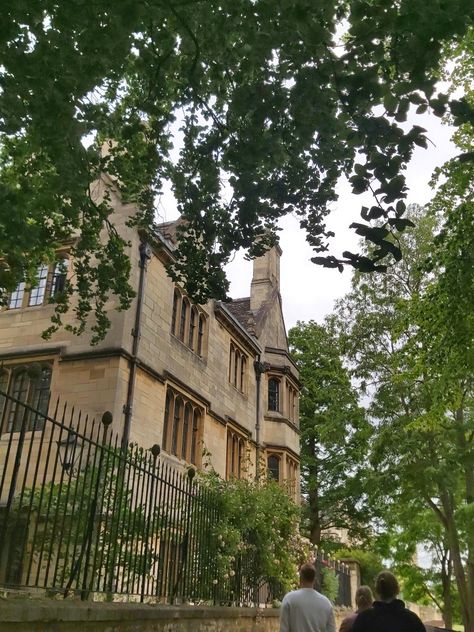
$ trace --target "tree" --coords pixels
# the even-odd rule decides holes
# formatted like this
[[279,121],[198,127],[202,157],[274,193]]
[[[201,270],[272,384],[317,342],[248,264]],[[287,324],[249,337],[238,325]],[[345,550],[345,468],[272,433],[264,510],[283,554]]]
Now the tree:
[[384,568],[381,556],[373,550],[367,550],[355,548],[339,548],[335,554],[336,558],[342,560],[355,560],[359,565],[361,585],[368,585],[374,592],[376,578],[379,572],[381,572]]
[[349,374],[342,364],[339,341],[328,321],[323,326],[311,321],[307,323],[298,323],[289,333],[289,342],[292,356],[298,367],[303,385],[300,401],[301,455],[301,486],[306,505],[306,516],[311,543],[318,545],[325,539],[331,539],[330,533],[331,529],[347,529],[350,535],[359,535],[364,532],[369,517],[361,502],[364,496],[363,473],[370,429],[366,421],[363,409],[359,406],[357,395],[351,384]]
[[[366,271],[380,268],[382,259],[401,256],[392,234],[403,230],[406,190],[404,171],[415,147],[428,145],[421,126],[403,127],[411,107],[440,116],[449,110],[459,125],[473,117],[469,104],[435,92],[445,42],[457,42],[473,22],[474,8],[470,0],[453,0],[448,6],[416,0],[391,4],[381,0],[280,0],[223,0],[219,4],[197,0],[96,1],[93,5],[82,0],[23,2],[4,0],[0,36],[1,91],[0,96],[0,286],[3,299],[22,279],[34,284],[38,264],[54,259],[57,246],[70,239],[76,274],[60,298],[53,327],[57,327],[74,294],[79,334],[93,312],[99,339],[108,327],[106,304],[112,294],[119,308],[127,309],[134,294],[128,281],[130,267],[125,243],[112,225],[110,195],[97,201],[91,187],[101,173],[108,173],[124,201],[137,204],[136,223],[152,228],[157,198],[166,180],[170,182],[185,222],[172,274],[196,301],[225,297],[228,285],[222,268],[236,248],[247,248],[253,257],[274,240],[278,218],[295,211],[316,254],[326,251],[331,233],[324,224],[339,176],[348,175],[354,192],[374,191],[374,205],[361,211],[365,223],[353,223],[354,230],[377,246],[371,258],[345,251],[341,257],[314,256],[313,261],[333,268],[348,263]],[[372,226],[371,221],[382,219],[383,226]],[[339,25],[348,25],[342,37]],[[107,140],[108,151],[100,151]]]
[[[403,261],[383,276],[355,277],[353,291],[340,305],[339,318],[347,337],[347,354],[354,366],[354,373],[371,394],[370,414],[377,422],[371,457],[382,513],[403,507],[411,513],[412,519],[420,513],[420,500],[440,523],[453,567],[465,631],[473,631],[474,584],[471,580],[472,558],[472,512],[474,507],[472,491],[474,420],[474,402],[471,375],[467,370],[471,343],[465,334],[473,316],[464,303],[449,303],[449,291],[461,295],[461,280],[469,262],[456,263],[460,245],[472,240],[472,231],[463,236],[455,227],[464,226],[468,216],[461,205],[454,214],[447,213],[447,218],[440,231],[435,215],[414,207],[408,216],[416,220],[417,229],[402,238]],[[464,332],[463,342],[454,343],[457,331]],[[450,287],[449,278],[457,282]],[[453,347],[446,345],[453,340]]]
[[[453,576],[451,553],[444,530],[431,509],[427,508],[424,502],[420,498],[417,510],[417,519],[413,521],[413,504],[408,508],[401,505],[388,521],[392,527],[390,538],[390,556],[393,561],[394,570],[401,582],[404,597],[417,603],[434,604],[440,609],[446,629],[452,629],[454,620],[460,621],[459,606]],[[420,565],[419,554],[427,556],[430,564]]]

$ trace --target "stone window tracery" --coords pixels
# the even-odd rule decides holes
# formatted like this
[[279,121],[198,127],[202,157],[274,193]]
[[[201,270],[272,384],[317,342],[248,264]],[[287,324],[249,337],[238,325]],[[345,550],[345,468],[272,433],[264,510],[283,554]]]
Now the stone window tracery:
[[235,343],[231,341],[229,355],[229,372],[228,379],[231,384],[242,393],[246,393],[247,387],[247,375],[248,357]]
[[199,444],[201,431],[202,410],[199,406],[180,393],[168,386],[166,395],[165,412],[163,430],[163,449],[179,458],[195,465],[199,465]]
[[298,390],[286,379],[286,391],[287,409],[287,413],[288,419],[294,423],[298,422],[297,421],[297,410]]
[[[51,364],[33,363],[32,364],[8,367],[3,369],[0,374],[0,391],[11,396],[15,401],[8,400],[0,394],[0,421],[2,432],[20,432],[27,413],[25,431],[42,430],[44,423],[44,417],[47,413],[49,401],[52,370]],[[33,410],[27,412],[21,404],[28,404]]]
[[37,286],[31,288],[29,298],[28,305],[33,306],[42,305],[44,301],[45,296],[47,279],[48,275],[48,266],[43,265],[38,268]]
[[281,456],[277,454],[269,454],[267,460],[267,466],[268,472],[270,477],[274,479],[275,481],[280,482],[281,472]]
[[232,478],[241,478],[243,471],[243,464],[245,456],[246,440],[244,435],[233,428],[228,427],[227,432],[226,468],[226,475],[227,479]]
[[207,320],[203,312],[196,306],[191,304],[188,298],[176,287],[173,294],[173,301],[171,325],[171,333],[196,354],[202,357],[204,349],[204,341],[206,333]]
[[287,455],[286,458],[286,482],[289,495],[296,499],[297,491],[298,464],[294,459]]
[[280,412],[280,380],[275,377],[269,377],[268,382],[268,411]]
[[52,265],[43,264],[38,267],[35,285],[28,287],[25,281],[21,281],[10,295],[7,305],[7,309],[12,310],[28,307],[40,306],[48,302],[48,299],[53,298],[60,292],[64,290],[66,283],[69,260],[65,257]]

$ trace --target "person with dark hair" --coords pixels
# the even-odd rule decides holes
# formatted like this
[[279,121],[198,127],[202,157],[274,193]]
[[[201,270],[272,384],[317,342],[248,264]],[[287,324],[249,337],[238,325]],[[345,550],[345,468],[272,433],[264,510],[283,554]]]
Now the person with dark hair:
[[352,632],[426,632],[426,629],[422,622],[417,615],[406,608],[404,602],[397,598],[400,591],[399,585],[395,576],[391,573],[387,571],[382,571],[376,578],[375,590],[380,600],[373,602],[373,607],[364,611],[357,615],[353,625]]
[[314,585],[316,574],[316,570],[313,564],[307,563],[302,566],[299,571],[300,583],[300,589],[289,593],[284,597],[281,608],[280,625],[280,632],[336,632],[336,628],[334,612],[331,602],[326,597],[315,590]]
[[361,586],[357,589],[355,597],[357,611],[349,615],[343,620],[340,626],[339,632],[352,632],[354,622],[358,614],[372,607],[373,601],[373,596],[370,587],[366,586]]

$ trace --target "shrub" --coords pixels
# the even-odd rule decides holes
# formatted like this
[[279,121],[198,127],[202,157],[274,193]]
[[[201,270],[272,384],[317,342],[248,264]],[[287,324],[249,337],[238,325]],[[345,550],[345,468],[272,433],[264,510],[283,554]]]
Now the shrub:
[[285,592],[297,586],[299,565],[309,558],[309,541],[302,537],[299,532],[300,509],[287,494],[284,488],[274,481],[264,478],[258,481],[254,479],[239,479],[221,480],[214,471],[200,474],[202,484],[215,491],[218,504],[218,521],[214,528],[213,540],[215,545],[215,582],[226,581],[235,574],[239,560],[248,560],[247,571],[252,574],[251,579],[258,584],[262,581],[279,585],[281,592]]

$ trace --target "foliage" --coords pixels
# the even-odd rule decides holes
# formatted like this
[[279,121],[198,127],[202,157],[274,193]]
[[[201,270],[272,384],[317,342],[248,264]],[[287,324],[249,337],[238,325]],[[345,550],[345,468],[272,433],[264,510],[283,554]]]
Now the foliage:
[[[419,499],[416,509],[416,520],[413,520],[413,505],[408,509],[402,506],[397,508],[391,521],[387,520],[389,532],[389,555],[395,571],[401,582],[404,597],[417,603],[434,604],[440,609],[447,629],[452,629],[453,619],[460,621],[459,603],[453,577],[452,560],[450,549],[443,527],[431,509],[427,508],[423,500]],[[429,559],[429,565],[425,562]]]
[[[344,252],[341,257],[314,256],[313,262],[336,268],[347,262],[365,271],[379,269],[387,256],[399,259],[400,252],[393,234],[405,229],[406,166],[416,146],[427,147],[426,131],[418,125],[404,126],[411,108],[440,116],[449,111],[459,126],[473,118],[467,102],[436,93],[436,83],[446,44],[454,46],[472,23],[474,7],[470,0],[426,4],[424,0],[388,4],[385,0],[281,0],[225,0],[221,2],[98,0],[92,4],[79,0],[60,3],[4,1],[0,37],[0,112],[0,285],[3,301],[22,279],[34,283],[38,264],[54,259],[57,246],[70,240],[75,274],[61,297],[51,331],[58,327],[70,302],[78,321],[75,331],[82,334],[91,314],[95,314],[93,341],[100,339],[108,328],[107,303],[112,298],[121,309],[129,307],[133,293],[128,281],[130,266],[126,244],[116,231],[111,213],[112,188],[117,188],[123,202],[137,205],[136,223],[150,229],[164,182],[170,182],[185,222],[173,275],[196,301],[225,297],[228,285],[223,268],[235,249],[248,248],[252,257],[274,239],[278,218],[295,211],[316,254],[327,250],[329,232],[324,224],[340,175],[348,176],[354,193],[373,191],[374,205],[361,211],[364,223],[353,223],[354,230],[376,246],[370,256]],[[105,172],[105,195],[96,197],[93,183]]]
[[[298,577],[297,573],[299,565],[309,558],[309,543],[299,533],[299,509],[290,498],[284,488],[271,479],[237,479],[223,480],[213,471],[199,474],[203,484],[214,492],[218,505],[218,521],[215,525],[211,543],[212,551],[210,557],[215,559],[215,584],[232,580],[241,569],[248,568],[251,572],[251,585],[258,585],[263,581],[278,585],[283,593],[294,587]],[[252,562],[247,566],[246,561]]]
[[361,580],[361,585],[369,585],[373,591],[375,588],[375,580],[378,573],[384,569],[384,567],[381,556],[374,551],[355,548],[340,548],[335,553],[335,557],[340,560],[355,560],[359,565]]
[[322,574],[321,587],[321,591],[330,601],[334,603],[337,597],[339,588],[339,580],[336,573],[333,569],[323,565],[321,573]]
[[[474,602],[474,583],[470,578],[472,508],[474,499],[472,473],[474,469],[472,446],[474,435],[474,396],[468,367],[471,341],[463,337],[464,350],[454,343],[455,332],[468,328],[472,315],[466,303],[447,303],[448,279],[460,281],[468,263],[464,259],[457,265],[454,260],[455,244],[451,239],[450,219],[457,227],[465,215],[461,210],[453,216],[448,212],[440,231],[437,216],[414,206],[407,217],[415,215],[417,227],[410,236],[403,236],[401,243],[404,259],[384,276],[375,275],[369,278],[355,275],[353,291],[339,304],[339,322],[346,335],[346,351],[361,385],[371,396],[370,414],[376,421],[376,431],[372,446],[373,484],[382,521],[401,520],[402,527],[423,511],[429,510],[440,524],[443,541],[447,543],[452,562],[465,628],[470,632],[474,623],[470,611]],[[469,244],[473,232],[467,232],[463,238],[455,230],[463,244]],[[450,289],[460,291],[460,286],[455,284]]]
[[359,406],[357,394],[351,385],[349,374],[342,364],[340,343],[330,321],[321,326],[311,320],[309,323],[298,323],[289,333],[289,342],[292,356],[298,366],[302,387],[300,400],[301,456],[302,493],[305,501],[304,516],[312,543],[319,545],[324,538],[331,540],[330,531],[336,529],[347,529],[350,536],[364,534],[368,519],[368,515],[363,503],[365,493],[363,484],[366,456],[370,432],[363,409]]

